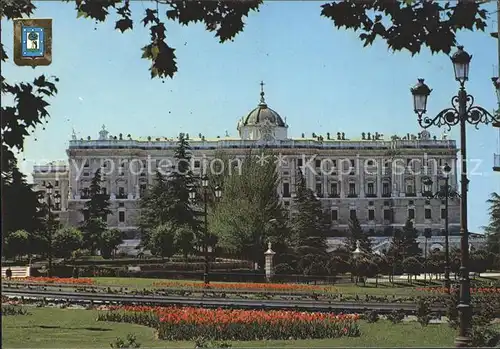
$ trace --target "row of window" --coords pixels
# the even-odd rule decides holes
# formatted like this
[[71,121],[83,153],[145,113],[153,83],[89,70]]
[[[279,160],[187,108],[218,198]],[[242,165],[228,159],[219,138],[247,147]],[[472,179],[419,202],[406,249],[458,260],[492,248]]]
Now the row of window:
[[[125,222],[125,211],[119,211],[118,214],[118,221],[121,223]],[[84,221],[88,220],[89,218],[89,214],[88,210],[83,210]],[[103,217],[103,218],[106,222],[107,218],[107,217]]]
[[[443,166],[445,162],[443,159],[427,159],[426,167],[432,160],[439,166]],[[118,168],[120,173],[123,175],[123,168],[127,166],[127,160],[122,160]],[[315,168],[321,168],[322,162],[323,160],[319,159],[315,159]],[[201,160],[194,160],[193,162],[194,168],[201,168]],[[350,164],[351,168],[356,168],[356,160],[350,158]],[[415,162],[413,161],[416,159],[407,159],[407,166],[414,166]],[[297,162],[297,166],[302,168],[303,164],[303,159],[298,157]],[[374,166],[375,164],[374,160],[368,159],[366,163],[367,166]],[[337,167],[337,159],[330,159],[333,168]],[[146,169],[148,167],[148,163],[146,160],[142,160],[142,168]],[[156,167],[160,166],[162,160],[158,159],[154,159]],[[392,162],[389,160],[385,160],[384,167],[388,168]],[[83,168],[89,168],[90,166],[88,161],[86,161]],[[103,162],[101,167],[106,168],[107,167],[107,163]],[[88,172],[84,172],[84,176],[86,173],[88,176]]]
[[[51,182],[43,180],[41,183],[41,186],[44,187],[50,183],[51,183]],[[55,186],[53,187],[57,187],[55,188],[59,187],[59,180],[55,180],[53,185]]]
[[[438,166],[443,166],[445,162],[443,159],[427,159],[426,164],[423,166],[428,166],[430,162],[434,161]],[[412,159],[408,158],[406,162],[407,166],[415,166],[415,160],[421,161],[418,159]],[[315,159],[315,167],[320,168],[322,164],[323,159]],[[369,158],[366,162],[366,166],[375,166],[375,161]],[[303,159],[299,158],[297,161],[297,166],[302,168],[303,164]],[[353,169],[356,165],[356,160],[350,158],[350,165]],[[333,168],[337,167],[337,159],[330,159]],[[391,163],[391,160],[386,160],[384,164],[385,167],[389,167]]]
[[[330,184],[329,197],[339,197],[341,192],[341,186],[336,182]],[[358,194],[357,187],[356,183],[350,182],[348,185],[348,197],[356,197]],[[390,184],[387,182],[382,183],[382,197],[389,197],[391,194]],[[365,194],[368,196],[376,196],[375,184],[370,182],[367,185]],[[290,187],[290,183],[285,182],[283,185],[283,197],[291,197]],[[316,183],[316,187],[315,190],[318,197],[323,197],[323,187],[322,183]],[[415,194],[413,187],[408,186],[406,192],[410,197],[410,194]]]
[[[128,195],[125,189],[125,187],[118,187],[118,193],[116,194],[116,198],[119,199],[126,199]],[[89,199],[90,197],[90,189],[88,188],[82,188],[80,191],[80,198],[83,199]],[[147,188],[147,184],[141,184],[139,187],[139,193],[141,197],[145,194]],[[107,195],[107,188],[103,187],[101,189],[101,194]]]
[[[393,209],[383,209],[383,220],[391,221],[393,217]],[[331,209],[331,221],[338,221],[339,217],[337,209]],[[432,210],[428,208],[425,208],[424,213],[424,219],[428,220],[432,219]],[[375,221],[375,209],[368,209],[368,221]],[[415,209],[411,207],[408,211],[408,219],[415,219]],[[349,216],[351,220],[357,218],[357,210],[351,209]],[[446,219],[447,213],[445,209],[441,209],[441,219]]]

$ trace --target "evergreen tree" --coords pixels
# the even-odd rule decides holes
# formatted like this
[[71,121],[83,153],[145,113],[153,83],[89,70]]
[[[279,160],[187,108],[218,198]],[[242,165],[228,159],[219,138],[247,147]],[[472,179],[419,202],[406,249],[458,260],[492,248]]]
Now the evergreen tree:
[[487,238],[487,246],[488,252],[492,253],[496,255],[500,255],[500,195],[497,193],[492,193],[490,199],[486,200],[490,205],[489,211],[490,219],[488,226],[484,227]]
[[418,231],[414,227],[412,219],[407,219],[402,231],[402,246],[404,250],[404,258],[420,256],[421,254],[421,250],[418,246],[417,237],[418,239]]
[[368,254],[372,252],[372,245],[370,240],[368,234],[364,232],[361,226],[357,217],[354,217],[349,220],[349,228],[348,235],[346,241],[346,247],[350,252],[354,251],[357,247],[357,241],[359,241],[361,249]]
[[7,234],[22,230],[27,232],[29,236],[29,240],[30,250],[35,250],[32,252],[43,252],[40,247],[35,246],[31,243],[36,240],[34,236],[43,230],[43,222],[46,217],[41,215],[42,206],[38,201],[38,193],[33,191],[32,185],[28,184],[26,180],[26,176],[13,164],[13,168],[7,173],[2,172],[2,247]]
[[147,246],[153,255],[159,256],[163,258],[167,257],[171,257],[175,252],[175,227],[171,222],[164,224],[159,225],[151,230],[150,241],[149,245]]
[[66,227],[56,231],[53,237],[53,250],[54,256],[64,258],[70,258],[73,252],[81,248],[83,244],[83,234],[77,229],[73,227]]
[[89,195],[90,199],[85,203],[83,212],[87,212],[88,218],[81,224],[81,230],[83,233],[83,241],[84,247],[89,249],[92,254],[100,247],[102,238],[104,233],[107,229],[107,216],[112,213],[109,207],[109,195],[103,193],[101,185],[102,179],[99,168],[95,173],[89,188]]
[[84,208],[88,213],[88,218],[101,218],[105,223],[107,220],[107,216],[112,213],[108,206],[110,206],[109,199],[109,195],[103,193],[102,187],[101,185],[102,181],[101,170],[97,169],[91,181],[89,188],[89,198],[91,199],[85,202]]
[[140,198],[139,207],[140,205],[140,214],[139,225],[141,233],[141,247],[145,247],[149,245],[149,239],[151,235],[151,231],[160,225],[167,223],[169,220],[168,201],[169,203],[168,190],[169,184],[165,175],[164,175],[157,169],[153,183],[147,188],[145,195]]
[[174,153],[174,157],[176,162],[175,168],[168,178],[168,198],[167,202],[168,212],[168,219],[176,229],[187,226],[191,227],[194,241],[195,234],[201,235],[201,226],[199,218],[200,213],[195,210],[189,198],[189,192],[195,185],[195,179],[191,170],[191,149],[187,138],[184,133],[180,133],[178,139],[177,146]]
[[[272,161],[259,161],[259,159],[272,157],[272,152],[264,151],[256,157],[250,150],[241,161],[240,172],[234,171],[232,175],[230,171],[225,172],[221,175],[211,179],[219,182],[214,183],[222,186],[223,195],[219,202],[212,207],[209,222],[209,229],[218,239],[218,246],[225,251],[244,258],[247,258],[263,266],[265,252],[269,241],[272,243],[272,248],[276,253],[276,265],[284,254],[289,238],[289,231],[286,225],[285,210],[282,206],[277,193],[277,188],[279,179],[276,169],[276,164]],[[219,154],[220,158],[225,160],[225,164],[235,163],[229,157]]]
[[106,229],[101,236],[99,240],[99,248],[101,252],[101,256],[104,258],[110,258],[113,254],[117,247],[123,242],[122,233],[119,229]]
[[313,191],[306,187],[306,183],[301,171],[298,171],[297,175],[296,196],[293,201],[293,206],[294,214],[291,223],[293,241],[297,257],[300,260],[305,258],[309,259],[308,255],[319,256],[326,256],[327,245],[325,236],[328,228],[326,222],[325,215],[322,209],[321,203],[315,196]]

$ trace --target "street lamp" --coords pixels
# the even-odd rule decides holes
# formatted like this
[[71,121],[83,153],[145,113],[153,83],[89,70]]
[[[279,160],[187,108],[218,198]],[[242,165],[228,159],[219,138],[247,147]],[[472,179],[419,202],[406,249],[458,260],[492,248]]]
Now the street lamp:
[[[205,263],[204,270],[203,278],[205,286],[209,284],[209,248],[208,244],[209,240],[208,231],[208,194],[209,180],[207,175],[203,175],[201,178],[201,186],[203,189],[204,213],[204,239],[203,246],[204,260],[205,258],[204,265]],[[216,199],[219,199],[222,195],[222,189],[217,185],[214,189],[214,194]],[[191,188],[189,192],[189,198],[193,203],[196,198],[196,192],[195,188]]]
[[455,341],[456,347],[465,347],[471,344],[470,332],[472,312],[471,305],[469,271],[468,231],[467,212],[467,193],[468,185],[466,155],[466,124],[470,123],[476,127],[482,123],[486,124],[498,120],[485,109],[475,105],[473,96],[467,94],[465,84],[469,76],[469,66],[472,56],[465,51],[462,46],[458,46],[458,51],[450,57],[454,67],[455,79],[461,84],[457,95],[453,97],[451,101],[452,107],[444,109],[433,118],[425,116],[427,104],[427,99],[431,91],[422,78],[418,80],[417,85],[411,89],[414,102],[414,110],[417,115],[420,126],[425,129],[433,125],[438,127],[445,126],[449,129],[455,125],[460,124],[460,148],[462,169],[461,178],[460,232],[461,236],[460,301],[458,308],[460,315],[460,325],[459,334]]
[[[436,193],[432,193],[432,189],[424,191],[425,195],[430,199],[434,198],[445,199],[445,226],[444,230],[445,236],[445,276],[444,285],[448,293],[450,293],[450,288],[451,284],[449,276],[450,276],[449,244],[449,198],[457,197],[457,193],[449,187],[449,174],[451,170],[450,166],[446,162],[442,169],[443,174],[442,179],[445,179],[444,191],[440,189]],[[433,181],[427,176],[423,181],[424,186],[427,188],[432,188]]]
[[500,104],[500,78],[498,77],[493,77],[492,79],[493,85],[494,85],[497,98],[498,103]]

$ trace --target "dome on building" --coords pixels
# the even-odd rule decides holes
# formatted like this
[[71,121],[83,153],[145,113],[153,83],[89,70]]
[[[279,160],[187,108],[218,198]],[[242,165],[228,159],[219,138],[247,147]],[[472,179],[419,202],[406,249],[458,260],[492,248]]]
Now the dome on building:
[[264,96],[263,85],[265,84],[261,81],[261,97],[259,105],[254,109],[245,117],[241,121],[237,126],[246,126],[257,125],[266,122],[274,126],[281,127],[286,127],[286,124],[278,113],[269,107],[265,101]]

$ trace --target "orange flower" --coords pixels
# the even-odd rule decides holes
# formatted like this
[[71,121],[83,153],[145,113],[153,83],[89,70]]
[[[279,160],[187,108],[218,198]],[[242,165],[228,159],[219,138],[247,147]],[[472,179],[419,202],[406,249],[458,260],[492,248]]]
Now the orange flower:
[[34,283],[40,283],[61,284],[65,284],[86,285],[90,285],[94,283],[93,279],[87,278],[68,278],[48,277],[25,277],[27,278],[22,278],[21,280]]
[[338,315],[331,313],[314,313],[291,311],[240,310],[218,309],[210,309],[187,307],[161,307],[139,306],[110,306],[109,310],[114,311],[137,312],[152,312],[158,315],[160,322],[175,324],[192,324],[196,325],[213,324],[222,326],[232,324],[247,324],[252,323],[267,324],[294,323],[329,322],[345,322],[350,323],[359,320],[359,315],[347,315],[349,314]]
[[241,290],[251,290],[274,291],[322,291],[331,290],[331,287],[327,287],[312,285],[290,284],[256,283],[212,283],[208,286],[201,282],[185,282],[165,281],[163,282],[157,282],[152,285],[156,286],[174,288],[204,288],[226,290],[230,290],[234,289]]

